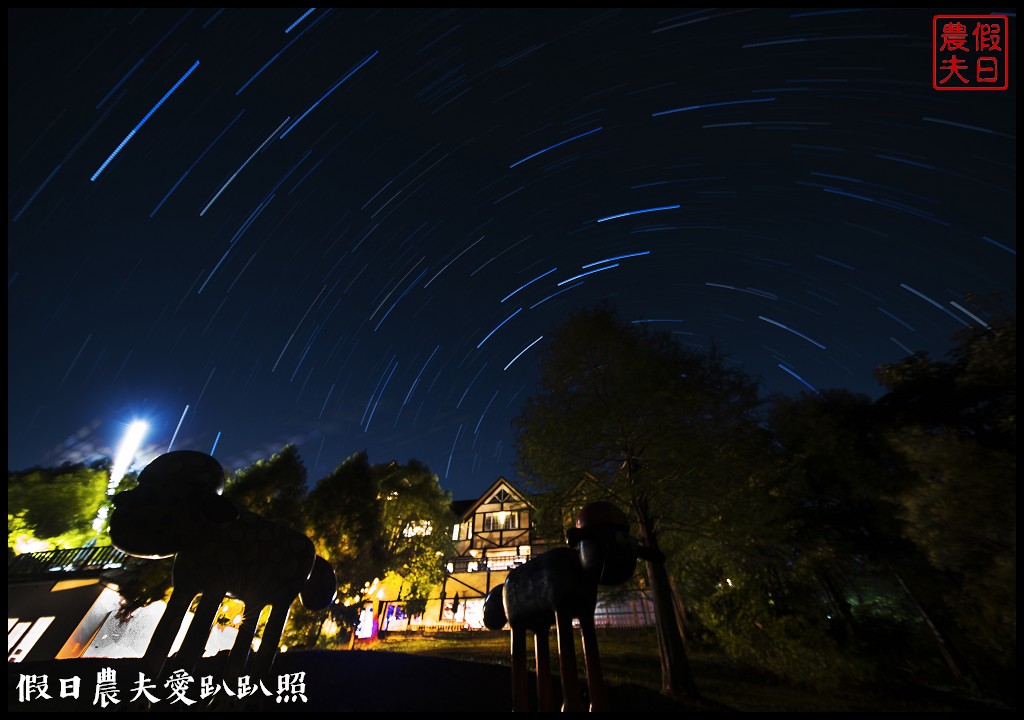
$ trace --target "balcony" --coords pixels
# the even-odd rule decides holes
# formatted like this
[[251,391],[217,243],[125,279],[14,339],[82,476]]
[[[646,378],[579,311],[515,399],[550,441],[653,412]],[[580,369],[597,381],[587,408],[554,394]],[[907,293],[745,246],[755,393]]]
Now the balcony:
[[522,564],[531,559],[532,555],[517,555],[486,558],[459,557],[448,561],[449,574],[493,571],[503,571]]

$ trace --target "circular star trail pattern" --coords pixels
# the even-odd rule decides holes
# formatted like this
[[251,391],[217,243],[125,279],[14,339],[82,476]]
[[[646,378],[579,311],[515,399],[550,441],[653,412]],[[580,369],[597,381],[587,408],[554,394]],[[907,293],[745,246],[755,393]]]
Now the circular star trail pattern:
[[[475,497],[500,475],[515,478],[511,421],[535,386],[538,352],[566,314],[607,299],[630,322],[645,322],[700,350],[717,347],[761,382],[764,395],[844,388],[879,397],[874,368],[920,350],[943,357],[956,330],[985,321],[965,304],[966,294],[1015,293],[1015,77],[1006,92],[945,92],[933,90],[930,10],[718,9],[8,9],[9,470],[112,456],[129,421],[151,423],[139,463],[171,448],[207,451],[235,470],[295,442],[314,482],[355,452],[366,450],[372,462],[422,460],[456,498]],[[1008,50],[1013,70],[1015,15],[1012,11]]]

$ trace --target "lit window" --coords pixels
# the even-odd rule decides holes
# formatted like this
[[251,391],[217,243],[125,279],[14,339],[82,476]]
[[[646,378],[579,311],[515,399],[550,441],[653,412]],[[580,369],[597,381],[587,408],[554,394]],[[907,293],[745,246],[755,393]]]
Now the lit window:
[[510,530],[518,529],[518,513],[503,511],[491,513],[485,513],[483,520],[483,527],[484,531]]

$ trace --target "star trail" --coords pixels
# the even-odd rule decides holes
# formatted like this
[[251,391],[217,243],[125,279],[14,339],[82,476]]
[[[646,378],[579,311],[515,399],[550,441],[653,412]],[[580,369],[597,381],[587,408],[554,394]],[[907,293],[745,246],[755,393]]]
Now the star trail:
[[[941,92],[932,87],[932,22],[945,9],[798,9],[164,8],[9,8],[8,93],[8,465],[12,470],[112,457],[127,425],[144,419],[151,427],[136,461],[141,465],[170,448],[211,452],[232,471],[296,443],[313,483],[352,454],[366,449],[372,462],[425,461],[457,499],[476,497],[500,475],[515,480],[512,420],[536,384],[538,355],[567,314],[607,299],[626,321],[671,333],[690,349],[717,349],[760,381],[764,397],[844,388],[878,398],[874,368],[920,351],[944,357],[954,332],[992,319],[967,299],[998,294],[1016,311],[1016,78],[1000,92]],[[1015,26],[1006,38],[1011,73],[1015,67]]]

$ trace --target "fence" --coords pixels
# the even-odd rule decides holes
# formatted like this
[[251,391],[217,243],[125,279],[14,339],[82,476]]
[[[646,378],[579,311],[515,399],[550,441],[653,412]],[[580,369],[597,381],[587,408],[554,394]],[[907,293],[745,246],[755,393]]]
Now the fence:
[[94,547],[55,550],[10,556],[8,564],[8,578],[19,577],[44,576],[50,573],[88,573],[123,567],[125,556],[123,552],[111,546],[98,546]]

